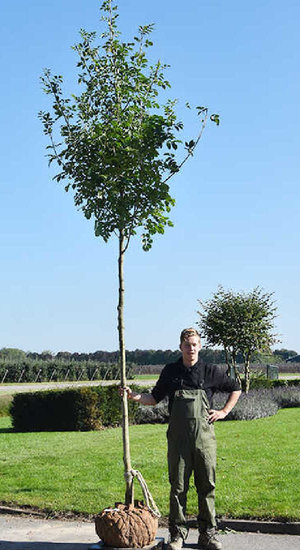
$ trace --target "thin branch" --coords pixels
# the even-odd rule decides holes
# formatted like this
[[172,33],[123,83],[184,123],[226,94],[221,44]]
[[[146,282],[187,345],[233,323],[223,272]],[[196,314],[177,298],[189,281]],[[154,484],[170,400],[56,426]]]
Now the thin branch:
[[178,167],[178,169],[176,172],[172,172],[162,183],[165,183],[172,177],[181,169],[184,164],[193,153],[201,138],[206,125],[208,114],[208,109],[205,109],[205,113],[206,113],[203,121],[202,124],[201,130],[196,140],[194,145],[183,160]]
[[52,130],[51,133],[48,135],[50,136],[51,146],[54,152],[56,157],[56,161],[58,162],[57,158],[58,160],[59,158],[59,163],[57,164],[61,163],[62,166],[66,173],[67,173],[67,169],[66,166],[63,161],[60,157],[53,139]]
[[48,81],[52,92],[57,103],[58,107],[60,107],[62,115],[64,119],[68,129],[69,133],[69,137],[71,137],[71,129],[69,121],[69,118],[66,116],[64,107],[63,109],[62,107],[62,103],[58,93],[56,92],[53,84],[48,75],[46,75],[46,77]]

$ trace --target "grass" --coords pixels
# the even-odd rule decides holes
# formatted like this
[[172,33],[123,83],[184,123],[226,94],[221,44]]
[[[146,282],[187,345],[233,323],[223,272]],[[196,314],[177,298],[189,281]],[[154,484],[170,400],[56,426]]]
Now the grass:
[[137,374],[139,375],[135,375],[134,380],[151,380],[156,381],[159,377],[159,375],[157,374]]
[[0,395],[0,417],[7,416],[8,416],[9,412],[10,405],[13,399],[13,397],[11,394],[7,394],[5,393]]
[[299,379],[300,377],[300,373],[279,373],[279,379]]
[[[7,504],[24,505],[56,511],[69,511],[95,514],[101,509],[124,499],[124,493],[121,428],[93,432],[13,433],[10,428],[10,418],[0,418],[0,501]],[[282,409],[275,416],[251,421],[229,421],[215,425],[218,444],[217,495],[216,503],[218,515],[245,518],[253,517],[260,518],[294,520],[300,520],[299,500],[296,493],[300,484],[299,463],[300,447],[298,433],[300,409]],[[163,515],[168,513],[168,480],[166,462],[166,425],[143,425],[130,427],[131,447],[133,467],[141,471]],[[188,514],[196,514],[197,496],[192,482],[188,502]],[[141,498],[141,491],[136,484],[136,497]]]
[[300,504],[298,496],[298,489],[300,481],[299,463],[300,455],[299,428],[300,412],[299,408],[279,410],[275,416],[252,421],[229,422],[230,438],[226,437],[226,423],[219,423],[216,430],[219,437],[218,472],[218,494],[217,505],[222,514],[241,517],[262,517],[268,519],[291,519],[300,521]]

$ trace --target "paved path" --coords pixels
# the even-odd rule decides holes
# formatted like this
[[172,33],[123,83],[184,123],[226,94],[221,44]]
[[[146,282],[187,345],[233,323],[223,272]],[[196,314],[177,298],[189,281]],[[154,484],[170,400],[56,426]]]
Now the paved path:
[[65,382],[50,382],[19,384],[17,383],[7,384],[0,384],[0,393],[14,393],[35,391],[53,389],[57,389],[68,388],[73,387],[74,388],[82,386],[90,386],[107,385],[117,383],[116,381],[93,381],[71,382],[73,381]]
[[[53,389],[74,388],[82,386],[92,386],[120,384],[120,380],[105,380],[107,381],[99,380],[93,381],[84,381],[80,382],[74,381],[48,382],[20,384],[16,383],[8,384],[0,384],[0,394],[10,394],[22,392],[38,391],[43,390]],[[148,380],[138,380],[128,381],[128,383],[132,383],[137,385],[146,386],[151,386],[155,385],[156,379],[151,380],[147,379]]]
[[[45,520],[25,517],[17,517],[9,515],[0,515],[0,550],[87,550],[93,544],[98,542],[93,523],[75,521]],[[219,537],[223,544],[223,550],[300,550],[300,536],[294,535],[274,535],[254,533],[236,533],[230,532],[226,534],[221,534]],[[184,548],[196,550],[197,531],[192,529]],[[168,533],[166,529],[159,529],[157,536],[162,537],[167,541]]]

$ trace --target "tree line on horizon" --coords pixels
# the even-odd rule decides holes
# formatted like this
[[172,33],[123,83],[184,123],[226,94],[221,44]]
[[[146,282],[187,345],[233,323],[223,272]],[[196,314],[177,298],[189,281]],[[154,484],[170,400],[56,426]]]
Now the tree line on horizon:
[[[79,362],[94,361],[104,363],[117,363],[119,359],[119,352],[99,350],[89,353],[84,353],[61,351],[55,354],[48,350],[40,352],[26,352],[17,348],[7,348],[5,347],[0,350],[0,361],[21,361],[27,359],[31,359],[37,361],[50,361],[52,360],[66,362],[74,361]],[[163,365],[177,360],[180,356],[180,350],[145,350],[137,349],[132,351],[126,350],[126,358],[130,363],[138,365]],[[253,359],[253,363],[283,363],[288,359],[298,355],[298,351],[283,348],[276,349],[268,354],[256,353]],[[225,353],[223,350],[204,347],[200,352],[200,357],[204,362],[209,363],[221,364],[226,363]],[[242,354],[237,354],[237,363],[242,363],[243,359]]]

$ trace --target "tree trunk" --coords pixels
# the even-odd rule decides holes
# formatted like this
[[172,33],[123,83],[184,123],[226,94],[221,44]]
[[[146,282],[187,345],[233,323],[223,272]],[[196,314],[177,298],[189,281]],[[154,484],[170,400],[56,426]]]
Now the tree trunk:
[[229,370],[230,373],[232,367],[234,372],[236,380],[239,382],[240,386],[241,384],[241,379],[239,371],[236,362],[236,354],[235,350],[230,351],[225,347],[224,347],[226,362],[228,366]]
[[[124,284],[123,265],[125,249],[124,248],[124,235],[122,230],[120,230],[119,239],[118,276],[119,274],[119,291],[118,314],[118,326],[119,342],[120,362],[121,386],[125,388],[127,384],[126,375],[126,359],[124,333]],[[129,505],[134,503],[133,486],[133,479],[131,473],[131,466],[130,451],[129,436],[128,413],[128,406],[127,393],[124,392],[122,403],[122,424],[123,446],[123,457],[126,485],[125,504]]]
[[236,353],[234,349],[232,352],[232,364],[234,369],[235,375],[237,380],[241,387],[241,378],[238,367],[236,361]]
[[246,395],[249,391],[250,385],[250,360],[248,356],[245,360],[244,366],[245,368],[245,391]]

